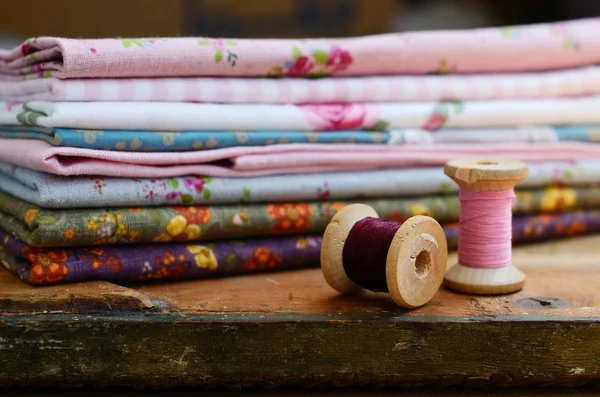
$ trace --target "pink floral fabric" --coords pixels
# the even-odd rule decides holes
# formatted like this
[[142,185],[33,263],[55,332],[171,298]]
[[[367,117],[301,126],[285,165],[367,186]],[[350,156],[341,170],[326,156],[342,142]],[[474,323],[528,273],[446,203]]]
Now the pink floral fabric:
[[332,46],[329,51],[322,49],[317,49],[304,53],[297,47],[293,47],[292,52],[292,60],[285,61],[282,65],[275,66],[269,70],[268,76],[275,77],[285,76],[290,77],[320,77],[329,76],[335,73],[345,71],[352,63],[353,59],[351,54],[347,51],[337,46]]
[[64,79],[114,77],[199,76],[305,77],[398,74],[429,74],[538,71],[597,64],[600,51],[600,17],[560,23],[466,30],[397,33],[351,38],[296,39],[163,38],[93,39],[84,40],[47,37],[31,38],[15,49],[0,51],[0,77],[4,80],[17,80],[54,77]]
[[350,130],[373,127],[377,122],[377,109],[368,109],[364,104],[334,104],[330,105],[307,105],[298,107],[304,114],[309,124],[316,130]]

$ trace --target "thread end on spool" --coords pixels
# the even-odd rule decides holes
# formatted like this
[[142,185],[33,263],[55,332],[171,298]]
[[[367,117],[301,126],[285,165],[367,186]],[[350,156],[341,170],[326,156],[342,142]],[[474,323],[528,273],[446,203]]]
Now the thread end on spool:
[[449,289],[459,292],[481,295],[496,295],[516,292],[522,289],[526,278],[525,274],[513,265],[501,268],[473,268],[457,264],[448,270],[444,279],[444,286]]
[[399,305],[406,308],[414,308],[422,306],[431,300],[442,284],[447,262],[447,241],[444,231],[437,221],[430,217],[424,216],[414,216],[407,220],[398,230],[389,248],[386,264],[386,277],[388,288],[393,300]]
[[335,290],[344,294],[352,294],[360,292],[363,288],[350,280],[345,272],[343,264],[343,248],[349,233],[355,223],[367,217],[379,218],[377,212],[370,206],[363,204],[352,204],[342,208],[331,220],[327,227],[323,236],[320,254],[321,269],[326,282]]
[[447,162],[444,168],[444,173],[452,179],[462,188],[478,191],[488,191],[509,190],[530,174],[527,165],[520,160],[499,158],[467,158],[465,159],[458,159]]

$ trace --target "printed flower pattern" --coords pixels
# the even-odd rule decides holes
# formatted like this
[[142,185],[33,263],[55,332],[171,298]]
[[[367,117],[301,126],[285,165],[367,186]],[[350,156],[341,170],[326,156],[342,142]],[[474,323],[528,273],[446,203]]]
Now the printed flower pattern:
[[558,225],[556,230],[560,233],[562,233],[567,236],[573,236],[585,234],[587,232],[587,228],[585,223],[581,221],[574,221],[570,223],[565,225],[564,224]]
[[[547,225],[551,224],[553,217],[551,214],[542,214],[535,218],[533,218],[525,225],[523,233],[525,237],[538,239],[537,238],[541,237],[547,228]],[[516,237],[513,232],[513,242]]]
[[159,44],[166,42],[166,39],[121,39],[122,43],[125,48],[136,47],[143,49],[152,48]]
[[419,215],[428,216],[432,216],[431,210],[428,206],[420,204],[413,204],[411,207],[411,211],[413,216]]
[[218,264],[217,259],[213,251],[209,248],[205,246],[197,245],[187,245],[186,248],[194,257],[194,260],[198,268],[205,268],[211,270],[215,270],[218,268]]
[[233,216],[232,221],[233,224],[239,226],[244,225],[249,220],[249,216],[247,213],[243,212],[238,212]]
[[103,189],[106,188],[107,184],[105,183],[103,179],[99,178],[100,179],[95,179],[93,185],[94,190],[100,195],[104,194],[103,193]]
[[176,211],[185,218],[188,224],[204,224],[208,223],[211,218],[211,212],[207,207],[192,206],[188,207],[171,207]]
[[267,205],[267,210],[270,216],[276,223],[271,230],[276,233],[283,233],[300,232],[308,230],[310,227],[310,218],[314,212],[311,204],[299,203],[294,204],[271,204]]
[[136,229],[130,229],[129,225],[122,212],[112,212],[108,211],[101,215],[93,215],[88,219],[86,227],[88,231],[95,233],[98,238],[93,244],[96,245],[100,245],[122,243],[135,243],[141,234],[141,231]]
[[83,45],[93,54],[95,54],[97,53],[97,49],[94,47],[96,47],[92,41],[86,40],[82,40],[81,43]]
[[39,50],[36,46],[37,42],[37,38],[27,40],[24,44],[21,45],[21,52],[23,56],[26,56],[34,53]]
[[155,268],[149,262],[145,264],[142,274],[139,278],[144,279],[152,279],[175,278],[179,277],[185,273],[187,269],[186,264],[186,255],[182,253],[176,255],[172,252],[168,250],[165,250],[162,256],[156,256],[154,262]]
[[247,271],[257,270],[272,269],[280,266],[282,262],[282,258],[278,255],[273,252],[267,247],[259,247],[253,253],[252,257],[248,258],[242,265],[242,270]]
[[217,39],[209,38],[203,38],[198,40],[198,45],[203,46],[208,46],[212,47],[215,51],[214,58],[215,63],[220,64],[225,57],[227,62],[231,67],[235,67],[236,63],[238,59],[238,55],[232,51],[229,47],[233,47],[237,46],[237,42],[232,40]]
[[330,219],[347,204],[343,202],[323,202],[321,205],[321,213],[325,218]]
[[161,199],[168,202],[178,202],[187,205],[192,204],[200,194],[206,200],[210,200],[211,196],[211,191],[207,186],[213,179],[209,177],[186,177],[184,178],[168,178],[166,181],[162,180],[153,180],[143,185],[142,190],[147,201],[153,201],[156,199]]
[[80,133],[83,134],[83,138],[85,142],[89,144],[95,144],[99,135],[101,136],[104,135],[104,131],[100,130],[76,130]]
[[423,129],[431,131],[439,130],[445,126],[451,114],[460,114],[463,110],[463,104],[460,102],[442,102],[436,105],[429,117],[421,127]]
[[91,264],[93,269],[99,269],[105,267],[105,266],[111,270],[116,271],[120,271],[123,269],[123,265],[119,257],[111,254],[105,256],[105,249],[101,247],[94,248],[85,248],[81,249],[80,258],[85,260],[86,259],[91,259]]
[[294,46],[292,49],[292,59],[279,66],[274,66],[267,72],[267,76],[272,77],[280,77],[284,76],[293,77],[323,77],[347,70],[351,65],[353,61],[352,55],[347,51],[337,46],[330,47],[329,51],[319,48],[315,48],[303,53],[300,48]]
[[163,233],[153,239],[156,242],[181,241],[188,241],[198,239],[201,234],[200,226],[195,224],[189,224],[184,216],[180,215],[177,215],[169,221],[166,227],[166,233]]
[[307,74],[314,68],[315,64],[309,57],[305,56],[299,56],[294,63],[290,65],[286,76],[302,76]]
[[69,259],[65,250],[53,249],[35,248],[29,246],[25,248],[24,253],[25,257],[31,265],[31,270],[29,280],[32,284],[38,284],[55,283],[61,281],[66,277],[69,271],[65,262]]
[[71,240],[76,237],[76,231],[72,228],[67,228],[64,233],[63,235],[66,240]]
[[552,187],[545,190],[543,194],[543,198],[541,201],[541,210],[546,212],[563,211],[574,207],[577,199],[576,194],[574,190],[570,188],[556,188]]
[[305,249],[309,247],[320,247],[320,241],[315,238],[311,237],[300,237],[299,239],[298,237],[296,244],[296,248],[301,249]]
[[169,220],[166,226],[166,233],[162,233],[152,240],[156,242],[181,241],[188,241],[197,240],[201,235],[201,225],[208,223],[211,217],[211,211],[206,207],[172,207],[178,214]]
[[30,226],[33,220],[39,213],[39,209],[35,208],[29,210],[25,213],[24,220],[27,225]]
[[329,186],[327,182],[324,182],[322,187],[318,188],[317,187],[318,195],[318,199],[321,200],[328,200],[331,195],[331,191],[329,190]]
[[573,31],[564,24],[560,23],[556,23],[551,26],[551,30],[554,35],[559,37],[563,41],[563,45],[565,49],[576,50],[580,50],[580,45]]
[[373,120],[373,115],[368,115],[367,108],[364,104],[333,104],[331,105],[302,105],[297,107],[305,116],[309,124],[317,130],[353,130],[368,127],[375,125],[377,120]]

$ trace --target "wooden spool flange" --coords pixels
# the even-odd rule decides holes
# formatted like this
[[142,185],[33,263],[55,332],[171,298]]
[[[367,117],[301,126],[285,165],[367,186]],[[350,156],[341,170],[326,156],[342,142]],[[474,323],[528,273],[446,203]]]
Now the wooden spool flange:
[[[393,300],[399,305],[406,308],[415,308],[426,304],[441,286],[446,268],[447,256],[447,243],[444,231],[434,218],[424,216],[414,216],[403,223],[397,232],[389,248],[386,263],[386,280],[389,292]],[[324,234],[321,251],[321,266],[323,274],[328,284],[337,291],[344,294],[359,293],[363,288],[348,278],[343,265],[343,248],[349,233],[355,223],[367,217],[380,218],[375,210],[369,206],[362,204],[353,204],[343,208],[333,217]]]
[[[528,176],[529,172],[527,165],[520,160],[486,158],[484,159],[461,159],[449,161],[445,166],[444,173],[448,176],[462,188],[474,191],[497,191],[513,189],[515,185]],[[476,268],[468,267],[459,263],[449,269],[444,279],[444,286],[456,291],[475,294],[501,294],[515,292],[523,287],[526,275],[513,265],[501,268]]]

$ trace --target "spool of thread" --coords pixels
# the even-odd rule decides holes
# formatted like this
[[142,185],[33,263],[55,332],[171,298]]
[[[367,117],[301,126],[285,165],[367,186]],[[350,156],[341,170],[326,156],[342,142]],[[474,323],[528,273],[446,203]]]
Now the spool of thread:
[[458,252],[458,264],[448,269],[443,284],[448,288],[461,292],[477,294],[501,294],[515,292],[523,287],[526,275],[512,264],[511,250],[512,246],[512,204],[514,197],[514,186],[529,175],[528,166],[521,161],[508,159],[461,159],[448,162],[445,166],[444,172],[460,186],[460,230]]
[[426,304],[441,286],[446,268],[447,254],[447,243],[444,231],[434,219],[426,216],[415,216],[402,223],[380,219],[375,210],[369,206],[362,204],[353,204],[343,208],[333,217],[324,234],[321,251],[321,268],[327,283],[335,290],[344,294],[355,294],[364,289],[379,292],[389,292],[393,300],[399,305],[406,308],[415,308]]

